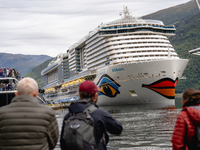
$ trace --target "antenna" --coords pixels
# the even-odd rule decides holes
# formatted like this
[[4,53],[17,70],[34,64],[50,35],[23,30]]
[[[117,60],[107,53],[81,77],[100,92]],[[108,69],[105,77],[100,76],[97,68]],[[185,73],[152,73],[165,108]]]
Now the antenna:
[[127,18],[131,16],[130,14],[127,6],[124,6],[124,8],[123,12],[121,12],[120,11],[120,15],[123,13],[125,18]]
[[200,8],[198,0],[196,0],[196,3],[198,7],[198,8],[200,12]]

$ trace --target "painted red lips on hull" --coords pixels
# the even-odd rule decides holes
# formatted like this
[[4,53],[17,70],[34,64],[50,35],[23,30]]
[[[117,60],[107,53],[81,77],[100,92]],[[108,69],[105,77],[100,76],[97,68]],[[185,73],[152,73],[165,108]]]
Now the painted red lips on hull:
[[167,98],[170,99],[174,99],[175,97],[175,87],[178,81],[178,78],[175,79],[177,80],[173,80],[169,78],[165,78],[161,79],[153,83],[148,85],[142,84],[142,87],[148,88]]

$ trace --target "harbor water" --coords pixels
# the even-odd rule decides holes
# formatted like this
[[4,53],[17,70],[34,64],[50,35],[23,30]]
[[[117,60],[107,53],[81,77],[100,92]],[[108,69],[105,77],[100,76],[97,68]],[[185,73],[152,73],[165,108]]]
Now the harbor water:
[[[175,103],[175,107],[169,108],[156,108],[150,105],[139,105],[117,106],[101,106],[100,108],[107,110],[114,118],[121,122],[123,127],[123,131],[121,135],[117,136],[118,135],[110,135],[109,133],[110,140],[107,146],[108,150],[167,150],[171,150],[171,138],[176,120],[177,115],[181,112],[181,99],[176,97]],[[59,126],[59,131],[61,129],[63,118],[68,111],[67,109],[60,109],[55,111],[56,115]],[[56,150],[60,150],[59,145],[59,141],[55,149]]]

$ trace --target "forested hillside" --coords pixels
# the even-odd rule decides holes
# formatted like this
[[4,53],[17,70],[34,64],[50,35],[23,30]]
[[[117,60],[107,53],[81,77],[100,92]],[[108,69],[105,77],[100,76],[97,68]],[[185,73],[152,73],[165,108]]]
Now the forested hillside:
[[34,78],[37,82],[40,88],[43,86],[43,77],[41,75],[41,71],[48,66],[49,62],[54,58],[52,58],[48,60],[34,68],[27,74],[26,73],[25,77],[30,77]]
[[200,22],[200,13],[197,14],[186,19],[176,24],[175,25],[177,30],[176,31],[176,35],[170,38],[170,40],[176,51],[181,58],[185,58],[189,59],[189,62],[184,72],[184,75],[188,78],[185,80],[180,80],[176,88],[176,93],[180,93],[185,89],[189,87],[195,88],[196,89],[200,89],[200,56],[193,55],[189,55],[188,51],[192,49],[194,49],[200,47],[200,30],[199,26]]

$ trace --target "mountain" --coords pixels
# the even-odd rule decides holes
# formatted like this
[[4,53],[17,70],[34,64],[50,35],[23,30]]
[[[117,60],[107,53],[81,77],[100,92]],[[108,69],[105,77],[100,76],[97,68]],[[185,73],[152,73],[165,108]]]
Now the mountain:
[[33,68],[29,73],[24,76],[25,77],[30,77],[34,78],[37,82],[40,88],[43,86],[43,77],[41,75],[41,71],[48,66],[49,62],[54,58],[52,58],[47,60],[46,61],[39,65]]
[[162,10],[156,12],[142,17],[144,19],[154,19],[164,21],[162,22],[166,25],[176,24],[175,23],[188,18],[198,13],[199,13],[199,11],[196,3],[195,0],[192,0],[192,1],[172,7]]
[[33,69],[35,67],[47,60],[51,58],[53,58],[52,57],[45,55],[28,55],[16,54],[4,53],[0,53],[0,67],[13,68],[14,68],[19,72],[21,76],[23,76]]

